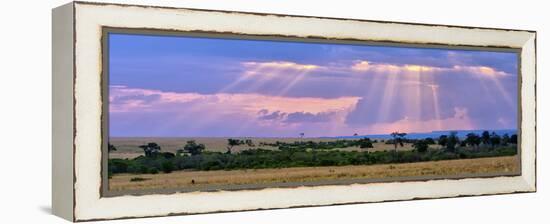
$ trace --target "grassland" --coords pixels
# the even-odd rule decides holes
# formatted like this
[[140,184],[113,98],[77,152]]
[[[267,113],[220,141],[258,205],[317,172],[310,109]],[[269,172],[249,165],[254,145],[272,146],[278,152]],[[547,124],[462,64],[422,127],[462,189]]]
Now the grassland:
[[[150,137],[117,137],[113,138],[110,138],[110,143],[116,146],[117,150],[109,153],[109,158],[130,159],[143,155],[143,150],[138,147],[152,141],[162,146],[162,152],[167,152],[176,153],[177,150],[183,148],[187,141],[194,140],[199,144],[204,144],[207,150],[213,152],[225,152],[227,149],[227,138],[206,138],[202,137],[188,138]],[[255,145],[260,145],[261,142],[268,143],[276,143],[277,141],[288,142],[303,141],[328,142],[338,140],[335,138],[250,138]],[[391,144],[386,144],[379,141],[373,143],[374,148],[369,148],[368,151],[385,151],[394,150],[394,146]],[[368,150],[357,147],[348,147],[346,148],[339,148],[333,150],[348,151],[363,151]],[[238,152],[251,148],[246,145],[237,145],[231,150],[234,152]],[[404,146],[397,149],[400,151],[409,151],[413,149],[412,144],[408,143],[404,143]],[[268,146],[263,146],[260,148],[267,149],[276,150],[278,147]],[[439,148],[439,145],[431,145],[430,148]]]
[[519,171],[518,156],[502,156],[502,157],[467,159],[424,162],[397,164],[340,166],[308,167],[300,167],[269,169],[257,169],[202,171],[177,171],[170,173],[148,174],[119,174],[113,175],[109,182],[109,188],[116,191],[127,190],[166,189],[188,187],[192,186],[199,187],[208,187],[229,186],[264,183],[304,182],[309,181],[361,179],[377,178],[398,177],[443,176],[487,174],[494,173],[515,173]]
[[472,134],[461,140],[453,132],[448,136],[443,135],[436,140],[430,138],[416,139],[394,138],[390,140],[359,138],[338,139],[334,138],[243,138],[236,139],[226,138],[110,138],[108,169],[109,188],[115,191],[126,190],[169,189],[193,186],[192,189],[222,189],[228,187],[267,184],[345,180],[393,178],[398,177],[468,176],[485,175],[498,173],[515,174],[519,169],[519,156],[517,156],[517,136],[502,136],[486,133],[482,136]]

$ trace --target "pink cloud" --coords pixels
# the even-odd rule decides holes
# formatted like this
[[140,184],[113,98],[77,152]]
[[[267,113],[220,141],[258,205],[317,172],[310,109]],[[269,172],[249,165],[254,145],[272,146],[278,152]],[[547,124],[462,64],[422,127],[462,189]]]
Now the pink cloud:
[[238,133],[245,135],[286,136],[290,133],[298,133],[303,131],[325,135],[330,128],[338,123],[344,123],[345,116],[353,109],[360,97],[342,97],[329,99],[309,97],[293,97],[271,96],[256,94],[229,94],[225,93],[209,94],[165,92],[156,90],[129,88],[122,86],[112,86],[110,94],[110,102],[111,124],[116,126],[120,124],[130,124],[136,122],[145,122],[152,123],[148,128],[160,133],[169,129],[174,133],[182,133],[186,135],[195,135],[205,128],[212,127],[208,130],[218,129],[226,135]]
[[344,97],[332,99],[314,98],[309,97],[297,98],[270,96],[255,94],[206,94],[166,92],[155,90],[132,88],[121,86],[111,86],[110,111],[112,115],[119,115],[130,114],[134,116],[141,114],[170,113],[174,116],[167,120],[168,124],[160,124],[158,125],[172,127],[178,124],[190,128],[196,127],[210,123],[227,123],[233,120],[240,120],[243,131],[265,129],[277,134],[307,132],[309,136],[346,135],[353,133],[370,134],[389,133],[394,131],[411,132],[426,132],[435,130],[470,129],[474,128],[466,108],[456,107],[454,116],[442,119],[418,120],[405,117],[392,123],[379,123],[355,127],[347,125],[345,121],[347,115],[354,110],[360,97]]
[[455,107],[454,109],[455,113],[452,117],[439,119],[421,120],[414,120],[407,117],[403,117],[403,118],[394,122],[388,123],[382,123],[374,124],[360,130],[360,132],[365,133],[371,134],[380,133],[390,133],[396,131],[411,133],[412,132],[430,132],[436,130],[465,130],[476,129],[476,127],[473,123],[468,113],[467,108]]
[[[123,112],[137,112],[141,110],[151,111],[160,110],[178,110],[178,105],[185,106],[195,105],[217,108],[231,109],[233,111],[245,114],[250,114],[255,116],[260,111],[279,111],[285,113],[301,112],[314,114],[334,111],[351,110],[361,97],[342,97],[329,99],[310,97],[294,97],[272,96],[256,94],[231,94],[225,93],[209,94],[187,93],[165,92],[157,90],[153,90],[134,88],[128,88],[121,86],[112,86],[110,92],[110,110],[112,113]],[[152,101],[150,96],[156,96]]]

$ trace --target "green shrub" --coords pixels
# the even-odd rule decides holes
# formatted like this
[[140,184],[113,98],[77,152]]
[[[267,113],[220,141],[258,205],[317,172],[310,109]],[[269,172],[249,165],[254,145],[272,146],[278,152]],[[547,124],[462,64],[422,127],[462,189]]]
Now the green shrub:
[[150,178],[145,178],[137,177],[133,177],[135,178],[132,178],[131,177],[130,182],[139,182],[143,181],[150,180]]
[[427,151],[428,151],[429,143],[429,141],[423,140],[419,140],[414,143],[413,142],[413,147],[419,152],[423,153]]
[[128,172],[129,162],[130,164],[129,160],[117,159],[110,159],[108,163],[109,170],[113,173],[126,173]]
[[[476,158],[517,155],[517,147],[511,143],[507,146],[496,146],[493,150],[491,145],[476,147],[476,151],[469,147],[457,147],[453,150],[437,149],[430,150],[426,140],[416,140],[413,144],[417,150],[411,151],[378,151],[374,152],[362,151],[348,151],[330,150],[334,147],[348,147],[360,141],[342,140],[332,142],[316,143],[310,141],[289,143],[278,142],[273,144],[278,146],[282,150],[270,150],[259,148],[251,149],[229,154],[217,152],[205,151],[199,154],[190,156],[174,156],[166,154],[158,154],[167,156],[142,156],[132,159],[109,159],[108,175],[120,173],[155,174],[161,171],[165,173],[186,169],[197,170],[227,170],[296,167],[313,166],[361,165],[416,162],[471,158]],[[309,149],[310,146],[319,146],[327,149]],[[362,138],[363,143],[367,144],[372,141]],[[258,145],[265,145],[265,142]]]
[[174,169],[174,164],[170,161],[166,161],[162,163],[162,171],[165,173],[171,173]]

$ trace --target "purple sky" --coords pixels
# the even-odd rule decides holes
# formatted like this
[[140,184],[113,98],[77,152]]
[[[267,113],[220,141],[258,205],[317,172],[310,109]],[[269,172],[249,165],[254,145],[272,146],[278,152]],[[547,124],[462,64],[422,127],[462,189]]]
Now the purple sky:
[[337,136],[359,134],[381,134],[395,131],[408,132],[427,132],[436,130],[513,129],[517,128],[517,57],[516,53],[437,49],[262,41],[117,34],[110,34],[110,136],[277,137],[296,137],[303,132],[307,136]]

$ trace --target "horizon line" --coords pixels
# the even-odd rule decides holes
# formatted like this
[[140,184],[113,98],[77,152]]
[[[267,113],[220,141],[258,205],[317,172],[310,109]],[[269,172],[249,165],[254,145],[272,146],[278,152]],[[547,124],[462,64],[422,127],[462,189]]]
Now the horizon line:
[[[299,138],[297,139],[304,138],[329,138],[350,137],[373,136],[391,135],[391,133],[387,133],[383,134],[367,134],[354,136],[353,134],[351,135],[326,136],[308,136],[300,137],[299,135],[293,136],[109,136],[109,138]],[[435,130],[428,132],[410,132],[406,135],[415,134],[426,134],[440,132],[450,132],[455,131],[459,132],[472,131],[517,131],[519,128],[505,128],[503,129],[471,129],[463,130],[465,129],[459,130],[456,129],[452,130]]]

